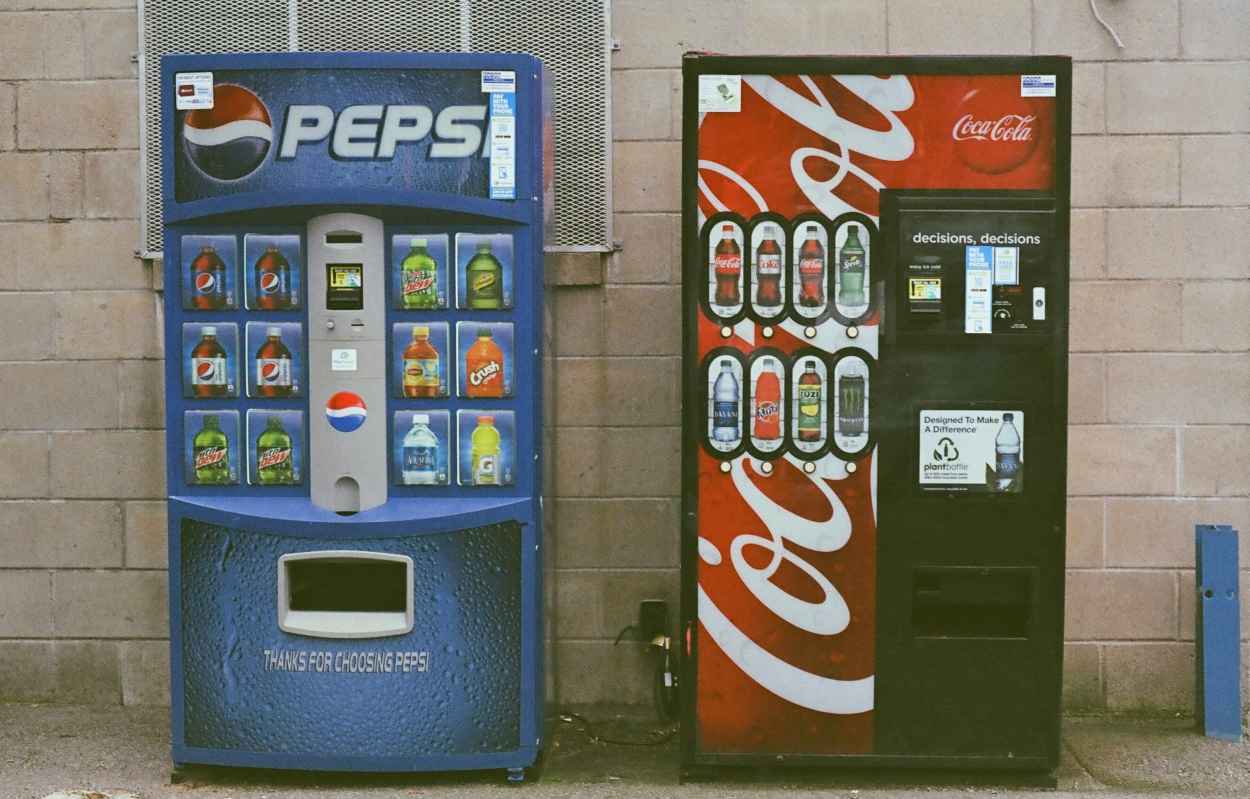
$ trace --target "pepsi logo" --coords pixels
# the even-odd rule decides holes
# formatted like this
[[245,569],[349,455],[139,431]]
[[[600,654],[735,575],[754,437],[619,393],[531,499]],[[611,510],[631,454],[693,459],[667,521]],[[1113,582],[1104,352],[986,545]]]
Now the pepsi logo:
[[1039,121],[1042,117],[1036,100],[1020,97],[1004,84],[1003,88],[993,87],[975,89],[964,95],[954,112],[951,134],[956,154],[969,168],[985,174],[1000,174],[1019,167],[1032,156],[1042,138]]
[[359,428],[365,423],[367,415],[367,406],[360,396],[352,392],[340,391],[331,396],[327,402],[325,411],[329,424],[336,430],[340,432],[353,432]]
[[224,181],[233,181],[247,176],[257,169],[268,154],[273,138],[272,124],[268,110],[258,96],[249,90],[233,84],[216,84],[214,88],[214,104],[212,109],[199,109],[189,112],[184,119],[182,134],[184,150],[191,162],[207,176]]
[[274,272],[266,272],[261,275],[259,282],[260,289],[263,293],[270,294],[275,293],[279,289],[281,282],[280,276]]
[[195,368],[196,376],[199,382],[204,383],[210,383],[216,374],[216,366],[212,359],[198,359]]
[[269,361],[261,364],[261,381],[267,383],[272,383],[277,381],[281,374],[281,367],[276,361]]
[[207,272],[201,272],[196,275],[195,280],[195,289],[198,293],[205,294],[210,293],[215,289],[216,279],[213,273]]

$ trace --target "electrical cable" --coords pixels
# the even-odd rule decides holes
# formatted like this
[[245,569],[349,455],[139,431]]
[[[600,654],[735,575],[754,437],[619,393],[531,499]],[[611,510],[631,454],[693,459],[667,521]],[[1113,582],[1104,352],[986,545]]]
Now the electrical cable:
[[1095,0],[1089,0],[1089,4],[1094,17],[1112,38],[1118,48],[1123,49],[1125,45],[1114,29],[1107,23],[1101,15],[1095,3]]

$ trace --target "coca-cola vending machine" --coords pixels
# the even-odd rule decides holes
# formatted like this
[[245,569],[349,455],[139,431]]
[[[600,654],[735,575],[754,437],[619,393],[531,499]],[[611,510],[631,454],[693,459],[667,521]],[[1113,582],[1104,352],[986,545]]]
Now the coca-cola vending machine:
[[683,763],[688,770],[710,765],[784,763],[1052,770],[1057,763],[1061,682],[1066,474],[1070,59],[1062,57],[733,57],[691,54],[684,61],[683,239],[684,343],[682,626]]

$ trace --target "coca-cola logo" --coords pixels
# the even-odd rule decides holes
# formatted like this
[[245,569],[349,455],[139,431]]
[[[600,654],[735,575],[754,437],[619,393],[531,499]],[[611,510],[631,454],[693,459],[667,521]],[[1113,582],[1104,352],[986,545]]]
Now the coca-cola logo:
[[212,292],[216,284],[216,279],[213,273],[209,272],[199,272],[195,278],[195,288],[197,292],[203,294]]
[[261,291],[266,294],[271,294],[276,292],[280,289],[281,281],[280,276],[276,273],[272,272],[262,273],[259,283]]
[[258,455],[258,469],[264,469],[278,466],[290,460],[291,456],[291,448],[276,447],[261,451]]
[[715,273],[722,275],[731,275],[735,276],[741,271],[741,257],[736,255],[717,255],[715,258]]
[[479,387],[499,375],[501,371],[501,366],[499,362],[495,361],[489,361],[470,371],[467,377],[469,384],[475,387]]
[[1032,101],[1010,91],[1007,84],[990,88],[979,88],[968,92],[957,106],[951,132],[956,154],[970,168],[986,174],[1000,174],[1020,166],[1032,155],[1041,137],[1038,128],[1040,117]]

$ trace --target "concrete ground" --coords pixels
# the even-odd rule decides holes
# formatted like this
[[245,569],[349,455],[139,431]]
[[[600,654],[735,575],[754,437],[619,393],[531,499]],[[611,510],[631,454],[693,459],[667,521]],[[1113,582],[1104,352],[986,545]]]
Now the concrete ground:
[[[552,719],[545,767],[522,788],[506,787],[501,774],[360,776],[219,770],[192,770],[184,783],[170,784],[167,709],[0,704],[0,799],[84,798],[201,799],[357,798],[450,796],[619,797],[841,797],[845,799],[944,799],[978,794],[1004,799],[1040,794],[1038,789],[947,776],[940,785],[917,786],[831,772],[727,772],[716,782],[678,784],[676,739],[653,746],[629,746],[591,742],[580,721]],[[1250,796],[1250,743],[1234,744],[1200,737],[1189,720],[1080,717],[1066,720],[1064,754],[1056,791],[1041,796],[1065,797],[1095,794],[1101,799],[1135,796]],[[644,742],[665,731],[643,710],[581,709],[599,736]]]

